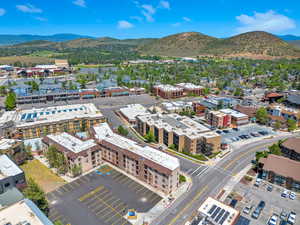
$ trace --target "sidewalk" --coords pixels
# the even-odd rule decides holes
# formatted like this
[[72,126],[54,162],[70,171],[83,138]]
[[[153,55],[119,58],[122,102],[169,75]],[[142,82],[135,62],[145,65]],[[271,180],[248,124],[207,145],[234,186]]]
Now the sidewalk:
[[247,166],[237,174],[230,179],[225,186],[222,191],[224,192],[220,198],[219,200],[222,202],[226,199],[227,196],[231,193],[234,188],[235,185],[239,183],[239,182],[247,173],[251,168],[252,165],[250,164]]

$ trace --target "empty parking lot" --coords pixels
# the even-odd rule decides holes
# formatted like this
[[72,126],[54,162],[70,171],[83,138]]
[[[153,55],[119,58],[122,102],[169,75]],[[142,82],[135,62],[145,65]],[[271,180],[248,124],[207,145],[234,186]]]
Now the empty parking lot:
[[161,197],[147,188],[131,179],[125,175],[115,170],[108,166],[104,166],[97,170],[61,187],[47,195],[50,202],[50,211],[49,218],[53,221],[60,220],[63,224],[82,225],[93,225],[97,224],[104,225],[131,225],[124,217],[129,209],[134,209],[138,212],[147,212],[157,203],[161,200]]

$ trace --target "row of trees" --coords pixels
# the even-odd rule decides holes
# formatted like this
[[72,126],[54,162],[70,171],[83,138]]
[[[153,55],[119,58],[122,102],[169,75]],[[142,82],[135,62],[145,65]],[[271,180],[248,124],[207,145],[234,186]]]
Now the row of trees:
[[50,168],[55,168],[59,174],[64,174],[68,172],[68,164],[66,159],[63,153],[57,150],[56,146],[50,145],[45,155],[46,159],[47,158]]

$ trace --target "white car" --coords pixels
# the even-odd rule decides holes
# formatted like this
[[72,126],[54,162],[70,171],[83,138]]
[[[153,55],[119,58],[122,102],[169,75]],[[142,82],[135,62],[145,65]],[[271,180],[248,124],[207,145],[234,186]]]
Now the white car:
[[257,177],[255,184],[253,185],[259,187],[262,181],[262,179],[258,178]]
[[277,224],[278,216],[273,214],[269,220],[268,223],[268,225],[276,225]]
[[243,209],[243,213],[248,214],[249,214],[252,208],[252,206],[247,206]]
[[297,199],[296,198],[296,194],[294,192],[290,192],[289,194],[289,198],[293,200]]
[[281,197],[287,198],[288,196],[289,198],[289,191],[287,190],[283,190],[282,194],[281,192]]
[[295,212],[291,212],[288,217],[288,218],[287,222],[290,224],[295,224],[296,217],[296,213]]

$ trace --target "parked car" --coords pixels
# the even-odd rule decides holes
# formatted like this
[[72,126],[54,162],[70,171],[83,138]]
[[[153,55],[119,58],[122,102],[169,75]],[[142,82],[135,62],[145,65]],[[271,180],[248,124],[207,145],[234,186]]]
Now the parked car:
[[281,220],[280,225],[287,225],[288,224],[287,221],[283,220]]
[[239,128],[232,128],[232,130],[237,131],[239,131]]
[[249,214],[251,210],[253,207],[254,206],[247,206],[243,209],[243,213],[248,214]]
[[229,130],[223,130],[224,133],[229,133]]
[[278,216],[274,214],[270,217],[270,218],[268,222],[268,225],[276,225],[277,224]]
[[295,200],[296,198],[296,194],[294,192],[290,192],[289,194],[289,198],[292,200]]
[[232,208],[236,208],[235,207],[238,201],[236,199],[232,199],[230,203],[230,205]]
[[223,132],[221,130],[217,130],[216,133],[221,134]]
[[295,224],[296,218],[296,213],[294,212],[290,212],[290,213],[288,217],[288,221],[287,219],[288,224]]
[[287,216],[287,213],[284,211],[282,211],[280,215],[280,219],[282,220],[286,220]]
[[267,187],[267,191],[272,192],[273,188],[273,186],[272,185],[268,185]]
[[258,207],[256,207],[256,208],[253,212],[251,216],[252,218],[257,219],[259,216],[261,212],[261,209]]
[[283,190],[282,194],[281,192],[281,197],[287,198],[289,195],[289,191],[287,190]]
[[255,184],[254,182],[254,186],[259,187],[262,181],[262,179],[258,178],[257,177]]
[[258,205],[254,211],[253,212],[251,216],[253,217],[251,218],[257,219],[260,215],[265,206],[265,202],[264,201],[260,201]]

